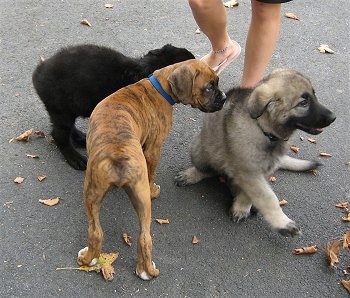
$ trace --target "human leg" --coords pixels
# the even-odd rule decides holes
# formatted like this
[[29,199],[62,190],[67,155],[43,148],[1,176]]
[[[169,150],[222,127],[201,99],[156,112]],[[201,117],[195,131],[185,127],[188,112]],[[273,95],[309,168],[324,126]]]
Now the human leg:
[[275,49],[279,35],[280,25],[280,18],[281,4],[262,3],[256,0],[251,0],[252,8],[252,15],[250,27],[248,33],[246,42],[244,66],[243,74],[241,82],[241,87],[253,87],[260,81]]
[[189,0],[189,4],[192,10],[193,15],[202,32],[207,36],[210,41],[213,49],[205,56],[201,59],[219,73],[240,54],[240,46],[234,41],[230,39],[227,30],[227,14],[224,6],[221,0]]

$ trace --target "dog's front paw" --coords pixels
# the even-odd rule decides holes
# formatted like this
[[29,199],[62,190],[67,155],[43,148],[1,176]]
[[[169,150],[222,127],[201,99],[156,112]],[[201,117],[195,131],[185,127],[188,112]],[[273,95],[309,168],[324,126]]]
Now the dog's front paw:
[[282,236],[289,237],[293,237],[301,234],[301,230],[298,227],[294,221],[290,221],[285,227],[277,229],[277,230]]
[[136,268],[136,272],[135,270],[136,275],[142,279],[143,280],[150,280],[154,277],[157,277],[159,274],[159,270],[157,269],[156,268],[155,264],[152,260],[152,268],[147,272],[144,270],[138,270],[138,268]]
[[182,171],[180,171],[175,177],[175,185],[180,186],[184,186],[194,184],[198,182],[204,178],[208,176],[203,173],[199,172],[195,167],[191,167],[186,170]]
[[98,260],[97,258],[93,258],[91,259],[90,255],[89,257],[88,247],[84,247],[86,248],[81,249],[78,253],[77,263],[80,265],[85,265],[92,266],[96,265],[96,264]]
[[233,204],[230,209],[229,213],[231,220],[238,223],[239,222],[245,219],[251,215],[251,206],[244,208],[239,208]]

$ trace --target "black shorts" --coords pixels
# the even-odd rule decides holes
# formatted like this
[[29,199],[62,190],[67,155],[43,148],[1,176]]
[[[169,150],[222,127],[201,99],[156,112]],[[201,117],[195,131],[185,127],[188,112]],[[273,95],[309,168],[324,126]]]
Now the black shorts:
[[258,2],[269,3],[274,4],[278,4],[293,1],[291,0],[257,0]]

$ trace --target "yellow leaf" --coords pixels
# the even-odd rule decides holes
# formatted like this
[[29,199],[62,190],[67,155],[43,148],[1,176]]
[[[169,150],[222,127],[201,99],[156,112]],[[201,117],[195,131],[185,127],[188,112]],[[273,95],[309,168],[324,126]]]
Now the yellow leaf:
[[349,293],[350,293],[350,280],[342,280],[341,282],[342,284]]
[[347,202],[343,202],[339,203],[335,205],[336,207],[344,209],[348,208],[349,203]]
[[34,154],[28,154],[27,152],[26,156],[32,158],[39,158],[39,156]]
[[298,153],[300,149],[300,148],[295,145],[291,145],[290,148],[293,152]]
[[316,140],[312,138],[308,138],[308,140],[311,144],[312,143],[316,144],[318,142]]
[[279,201],[279,205],[282,206],[289,204],[287,203],[289,202],[285,199],[283,199]]
[[322,151],[319,155],[323,157],[331,157],[333,156],[329,153],[323,152]]
[[49,206],[53,206],[58,204],[60,200],[60,198],[58,197],[52,197],[54,198],[44,199],[39,199],[39,202],[45,205]]
[[342,216],[342,220],[346,222],[350,222],[350,212],[348,213],[347,214],[347,215],[343,217]]
[[113,4],[105,4],[105,8],[113,8]]

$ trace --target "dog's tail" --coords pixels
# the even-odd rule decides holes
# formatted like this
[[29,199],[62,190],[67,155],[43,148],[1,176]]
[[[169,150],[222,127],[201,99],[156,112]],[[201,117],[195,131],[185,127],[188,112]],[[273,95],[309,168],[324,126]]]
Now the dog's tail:
[[280,160],[279,170],[280,169],[282,169],[292,171],[300,172],[312,170],[317,168],[323,164],[321,162],[315,161],[304,160],[291,157],[287,155],[284,155]]

